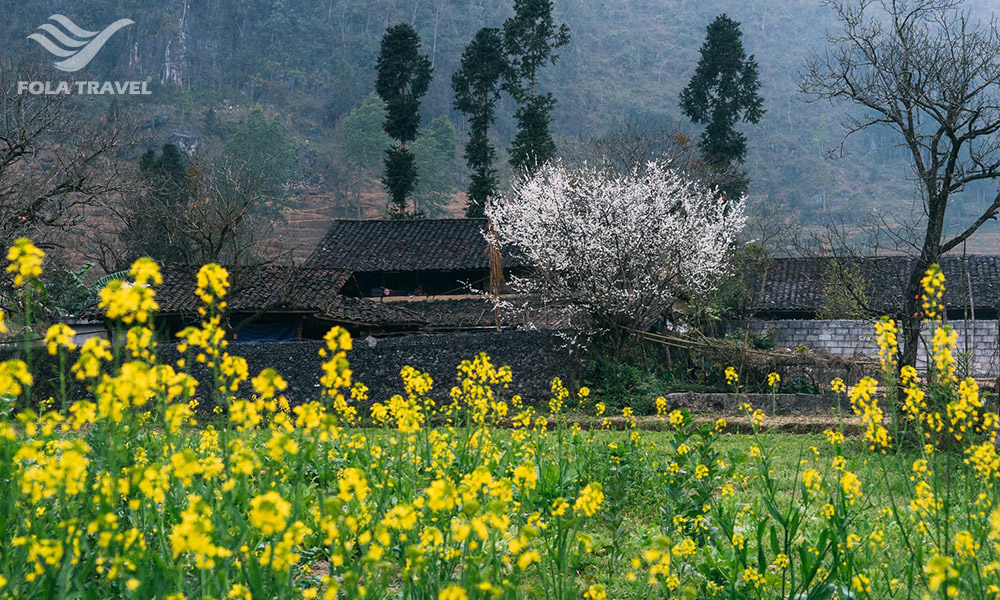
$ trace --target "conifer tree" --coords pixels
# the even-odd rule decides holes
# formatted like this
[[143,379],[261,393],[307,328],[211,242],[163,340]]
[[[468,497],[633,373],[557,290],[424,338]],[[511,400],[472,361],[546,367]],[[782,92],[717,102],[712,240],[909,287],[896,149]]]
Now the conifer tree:
[[758,93],[760,87],[757,64],[753,56],[747,56],[742,41],[740,23],[722,13],[708,26],[706,39],[700,50],[701,57],[693,77],[681,93],[680,105],[684,114],[696,123],[706,125],[698,144],[706,161],[718,168],[726,168],[743,162],[746,154],[746,137],[735,128],[738,121],[758,123],[763,115],[763,100]]
[[421,97],[426,93],[431,79],[432,67],[428,57],[419,53],[420,37],[409,24],[398,24],[387,29],[382,39],[376,65],[376,91],[386,104],[387,114],[384,129],[395,141],[393,147],[387,150],[384,160],[385,173],[382,181],[390,195],[389,215],[395,217],[416,216],[416,211],[407,216],[407,201],[417,182],[418,174],[414,156],[407,144],[416,138],[420,120],[419,108]]
[[188,167],[184,156],[176,145],[167,142],[162,147],[159,154],[152,148],[141,154],[138,165],[139,175],[147,193],[143,198],[144,210],[137,211],[120,234],[124,246],[136,253],[128,258],[133,259],[141,255],[147,255],[158,260],[177,261],[183,259],[179,249],[170,241],[173,233],[158,215],[165,212],[183,214],[188,200],[189,188],[187,182]]
[[508,86],[519,105],[515,115],[518,125],[516,134],[510,150],[510,163],[516,170],[532,172],[556,153],[556,146],[549,131],[550,113],[556,102],[551,93],[539,93],[537,87],[538,72],[547,63],[554,64],[559,58],[555,51],[569,42],[570,34],[567,24],[556,25],[552,14],[553,0],[515,0],[513,17],[506,20],[503,27],[505,44],[512,70],[512,76]]
[[469,137],[464,154],[467,165],[471,172],[466,213],[467,217],[483,217],[487,199],[496,193],[498,184],[495,169],[492,165],[496,153],[488,138],[489,129],[495,118],[495,108],[510,71],[505,52],[502,32],[495,28],[481,28],[462,54],[460,69],[452,76],[452,85],[454,92],[454,107],[466,115],[469,123]]

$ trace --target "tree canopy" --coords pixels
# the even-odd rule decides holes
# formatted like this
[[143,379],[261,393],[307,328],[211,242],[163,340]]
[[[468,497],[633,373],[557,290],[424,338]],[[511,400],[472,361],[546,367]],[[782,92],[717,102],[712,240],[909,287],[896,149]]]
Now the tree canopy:
[[[378,57],[376,61],[376,91],[385,103],[387,111],[384,129],[397,143],[386,152],[384,160],[385,169],[382,181],[390,196],[389,215],[395,217],[407,216],[407,202],[419,179],[419,173],[413,153],[407,148],[407,144],[416,138],[420,122],[420,99],[426,92],[431,79],[432,67],[428,57],[420,53],[420,37],[411,25],[402,23],[388,28],[382,40]],[[418,215],[415,209],[411,216]]]
[[504,86],[510,80],[511,72],[505,51],[502,32],[495,28],[481,28],[462,54],[461,67],[453,74],[454,107],[466,115],[469,122],[469,137],[464,153],[467,165],[471,172],[466,213],[470,217],[481,217],[487,200],[497,192],[498,181],[493,162],[496,152],[489,139],[489,131],[495,119],[496,107]]
[[253,173],[257,173],[268,194],[278,196],[280,187],[287,183],[294,175],[298,150],[297,145],[278,115],[269,119],[261,107],[255,107],[250,113],[243,124],[239,126],[226,143],[222,159],[230,164]]
[[375,93],[371,93],[356,107],[343,117],[341,124],[341,149],[344,155],[352,165],[365,171],[374,171],[380,165],[385,152],[392,145],[392,140],[383,128],[386,118],[386,105]]
[[700,50],[700,59],[693,77],[681,93],[681,107],[685,115],[705,127],[701,135],[699,146],[708,161],[721,165],[744,162],[747,149],[746,136],[735,127],[739,121],[758,123],[764,114],[763,99],[759,94],[760,86],[757,64],[753,56],[747,56],[743,45],[740,24],[722,13],[708,26],[706,38]]
[[667,318],[674,303],[687,294],[710,290],[727,271],[732,244],[744,225],[744,198],[718,198],[714,193],[660,162],[624,175],[597,166],[568,167],[558,162],[544,164],[534,175],[519,182],[501,201],[491,202],[487,211],[502,244],[513,247],[533,265],[532,277],[511,282],[518,291],[543,295],[568,304],[583,312],[598,331],[612,334],[612,344],[617,347],[636,330],[643,331],[661,319]]
[[445,116],[434,118],[427,126],[422,128],[417,138],[411,146],[418,172],[422,174],[413,194],[417,210],[431,217],[443,215],[452,194],[455,189],[453,171],[450,167],[457,154],[456,132],[453,123]]
[[508,83],[508,88],[519,103],[515,115],[517,122],[517,132],[510,148],[510,164],[515,170],[532,171],[552,158],[556,151],[556,145],[550,130],[551,112],[555,104],[554,96],[550,93],[539,93],[538,88],[539,70],[547,64],[555,64],[559,57],[556,51],[570,42],[570,29],[565,23],[557,25],[553,16],[553,0],[515,0],[514,9],[515,14],[504,22],[503,29],[505,45],[513,76]]
[[420,121],[420,98],[426,93],[431,79],[432,71],[430,60],[427,56],[420,54],[420,37],[411,25],[403,23],[388,28],[382,39],[376,64],[376,91],[386,104],[387,110],[387,117],[384,125],[386,133],[403,145],[415,139]]

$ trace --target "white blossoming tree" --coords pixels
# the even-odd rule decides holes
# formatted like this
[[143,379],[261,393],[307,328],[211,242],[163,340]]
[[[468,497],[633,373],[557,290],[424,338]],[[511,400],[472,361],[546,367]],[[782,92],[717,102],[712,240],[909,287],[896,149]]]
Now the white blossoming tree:
[[542,293],[547,299],[565,302],[588,315],[593,326],[613,335],[618,344],[629,338],[630,330],[644,331],[670,313],[671,306],[688,295],[710,291],[721,276],[727,275],[733,242],[744,225],[744,198],[725,198],[715,190],[707,189],[663,164],[654,162],[625,175],[586,166],[573,168],[557,163],[547,164],[534,175],[517,183],[509,193],[493,202],[486,208],[501,244],[526,258],[534,268],[531,276],[511,282],[516,287]]

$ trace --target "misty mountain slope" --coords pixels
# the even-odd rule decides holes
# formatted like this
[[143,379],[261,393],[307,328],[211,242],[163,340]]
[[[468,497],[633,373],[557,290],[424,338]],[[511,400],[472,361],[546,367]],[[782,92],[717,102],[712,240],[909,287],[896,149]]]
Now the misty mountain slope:
[[[450,76],[457,68],[461,51],[480,26],[499,26],[512,11],[512,2],[441,0],[170,0],[154,4],[137,0],[25,1],[0,0],[0,24],[5,54],[48,63],[51,57],[25,38],[52,13],[63,13],[85,28],[99,29],[121,17],[137,21],[114,36],[77,79],[151,79],[155,95],[135,101],[161,134],[176,128],[208,135],[205,114],[210,109],[237,115],[257,103],[285,116],[291,129],[315,148],[335,145],[336,122],[372,90],[378,43],[386,26],[401,21],[413,23],[423,38],[424,50],[433,60],[434,78],[423,103],[424,122],[446,113],[463,132],[462,118],[451,109]],[[888,131],[865,131],[845,146],[846,157],[832,162],[823,156],[841,140],[840,123],[848,107],[806,102],[796,89],[805,61],[825,48],[825,33],[835,25],[832,12],[818,0],[556,0],[556,18],[570,25],[572,38],[557,64],[545,70],[540,84],[557,98],[553,127],[563,147],[603,133],[625,118],[646,119],[696,132],[681,116],[677,97],[695,69],[706,25],[723,11],[741,22],[746,45],[759,64],[767,114],[759,125],[745,127],[749,140],[748,169],[755,201],[779,202],[808,223],[855,219],[879,206],[900,206],[914,201],[907,159]],[[507,146],[513,134],[513,101],[504,99],[495,131],[497,144]],[[987,202],[988,186],[973,189],[955,205],[952,216],[965,217]],[[321,150],[309,167],[322,172],[326,155]],[[989,4],[981,1],[973,8],[986,15]],[[459,175],[456,190],[464,184]]]

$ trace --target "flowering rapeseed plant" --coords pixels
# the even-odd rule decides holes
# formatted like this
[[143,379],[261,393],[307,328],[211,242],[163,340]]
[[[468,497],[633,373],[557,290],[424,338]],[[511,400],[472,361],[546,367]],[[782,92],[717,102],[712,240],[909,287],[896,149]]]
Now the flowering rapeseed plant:
[[[205,266],[198,278],[204,322],[182,332],[177,363],[160,363],[153,329],[159,270],[151,260],[134,264],[131,282],[110,285],[101,302],[120,325],[121,345],[92,337],[75,350],[69,328],[54,326],[45,337],[46,348],[69,365],[64,383],[81,386],[59,409],[23,410],[0,431],[0,504],[0,598],[153,597],[173,600],[279,598],[390,598],[456,600],[507,598],[880,598],[889,596],[994,598],[1000,590],[1000,507],[995,488],[1000,461],[991,439],[997,426],[974,381],[956,375],[949,332],[933,358],[933,375],[923,384],[914,368],[902,368],[902,414],[924,443],[913,458],[886,426],[884,390],[873,377],[851,386],[848,397],[863,426],[864,456],[851,455],[843,430],[827,430],[825,451],[812,446],[789,471],[779,467],[765,412],[745,406],[754,433],[745,448],[719,449],[726,420],[701,425],[684,410],[667,410],[666,399],[655,401],[664,432],[646,433],[629,407],[622,411],[625,429],[613,432],[603,402],[589,406],[590,391],[554,379],[548,404],[530,405],[506,392],[514,374],[482,354],[460,364],[446,401],[435,401],[432,377],[410,366],[401,371],[401,394],[367,405],[367,388],[354,380],[348,357],[353,340],[337,327],[324,338],[318,394],[289,407],[286,380],[272,367],[250,374],[246,361],[228,352],[222,323],[228,276],[218,265]],[[24,397],[35,377],[24,360],[0,361],[0,396]],[[36,254],[23,242],[12,256],[18,270],[37,280]],[[199,403],[209,403],[223,415],[199,424]],[[203,387],[190,373],[196,363],[211,373]],[[843,381],[833,381],[835,393],[848,391]],[[932,292],[944,283],[931,276]]]
[[20,238],[10,247],[7,257],[10,264],[6,267],[6,272],[14,274],[14,285],[19,287],[23,286],[29,281],[38,278],[42,273],[42,267],[45,253],[25,238]]

